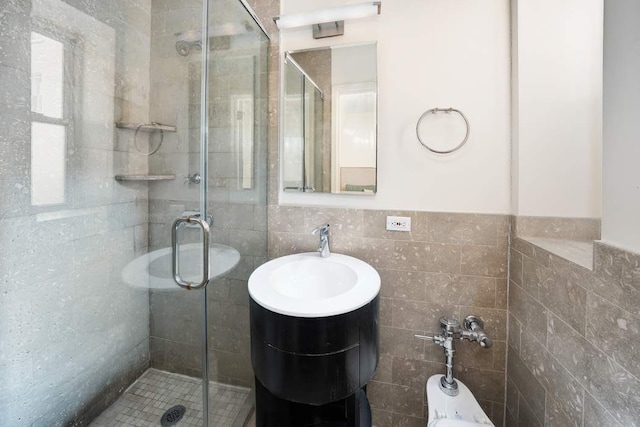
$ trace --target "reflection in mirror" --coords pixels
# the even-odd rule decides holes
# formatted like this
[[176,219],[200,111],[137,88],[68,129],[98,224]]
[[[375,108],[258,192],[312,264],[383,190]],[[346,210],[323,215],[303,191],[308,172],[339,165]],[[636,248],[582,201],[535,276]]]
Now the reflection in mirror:
[[375,43],[357,45],[328,47],[317,49],[289,52],[285,54],[283,96],[283,179],[284,191],[309,192],[322,192],[373,195],[376,191],[377,88],[377,56]]

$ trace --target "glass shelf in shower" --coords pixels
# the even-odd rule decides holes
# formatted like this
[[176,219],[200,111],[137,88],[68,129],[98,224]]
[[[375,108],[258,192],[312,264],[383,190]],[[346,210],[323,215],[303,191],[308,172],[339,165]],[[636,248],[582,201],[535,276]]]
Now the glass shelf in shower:
[[119,122],[115,124],[116,128],[135,130],[146,132],[150,132],[159,130],[169,132],[176,132],[176,126],[162,124],[156,123],[129,123]]
[[154,175],[148,174],[147,175],[141,174],[135,174],[131,175],[116,175],[115,178],[118,181],[147,181],[145,182],[154,181],[160,181],[175,180],[176,176],[173,174],[158,174]]

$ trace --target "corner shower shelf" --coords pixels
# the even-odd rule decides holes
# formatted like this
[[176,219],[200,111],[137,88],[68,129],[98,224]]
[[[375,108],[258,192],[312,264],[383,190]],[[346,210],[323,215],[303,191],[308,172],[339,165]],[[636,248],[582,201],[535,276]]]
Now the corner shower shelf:
[[119,181],[147,181],[145,182],[154,181],[158,181],[175,180],[177,177],[173,174],[159,174],[157,175],[115,175],[115,179]]
[[115,124],[117,128],[126,129],[137,130],[139,131],[150,132],[158,130],[169,132],[176,132],[176,126],[167,125],[163,124],[155,123],[126,123],[120,122]]

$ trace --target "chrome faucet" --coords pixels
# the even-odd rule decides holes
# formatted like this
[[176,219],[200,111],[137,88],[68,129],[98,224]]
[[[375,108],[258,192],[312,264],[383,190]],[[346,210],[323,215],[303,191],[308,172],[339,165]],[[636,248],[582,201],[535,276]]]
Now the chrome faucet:
[[325,224],[320,226],[319,226],[312,230],[312,234],[319,234],[320,242],[319,246],[317,250],[323,258],[330,257],[329,236],[330,224]]
[[476,341],[484,348],[488,348],[492,346],[492,341],[486,334],[483,329],[484,323],[481,319],[475,316],[467,316],[463,323],[464,330],[456,319],[443,317],[439,319],[441,330],[440,335],[429,336],[415,335],[416,338],[432,342],[444,348],[446,360],[446,370],[440,381],[440,389],[446,394],[450,396],[456,396],[459,392],[458,385],[453,376],[453,365],[455,354],[455,340],[459,340],[466,339],[470,341]]

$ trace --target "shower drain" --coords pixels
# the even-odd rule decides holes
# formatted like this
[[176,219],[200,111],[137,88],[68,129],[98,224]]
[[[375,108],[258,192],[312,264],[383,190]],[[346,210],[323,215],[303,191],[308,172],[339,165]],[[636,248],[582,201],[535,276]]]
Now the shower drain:
[[161,417],[161,427],[167,427],[172,426],[178,423],[183,417],[186,411],[185,407],[181,405],[175,405],[167,410]]

